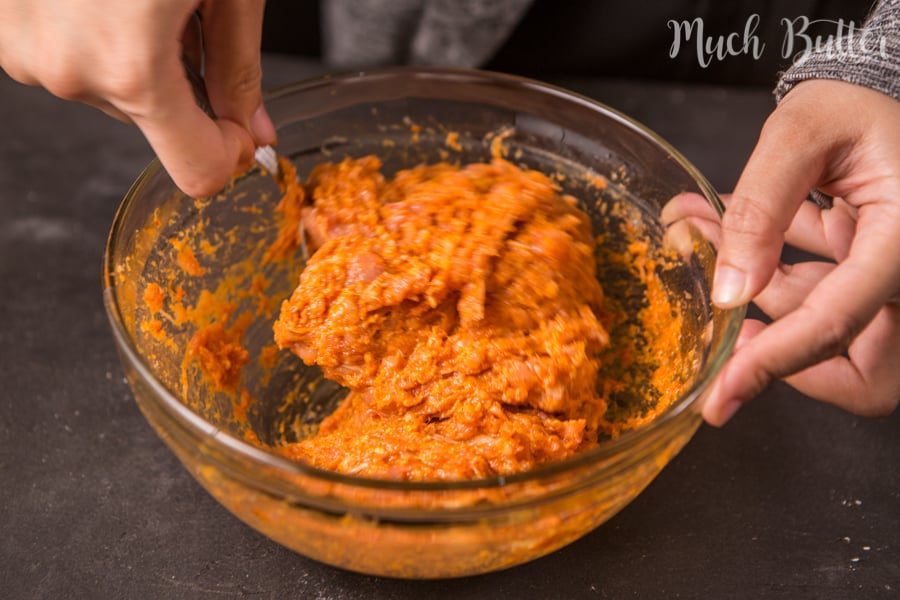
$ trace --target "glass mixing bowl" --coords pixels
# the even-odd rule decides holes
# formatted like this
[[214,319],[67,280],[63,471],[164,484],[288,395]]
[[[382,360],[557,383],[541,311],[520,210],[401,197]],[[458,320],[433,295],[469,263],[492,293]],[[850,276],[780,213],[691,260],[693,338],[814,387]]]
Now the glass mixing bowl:
[[[258,443],[307,435],[345,392],[288,353],[272,351],[272,326],[280,301],[291,293],[303,264],[302,260],[268,260],[266,253],[279,233],[278,188],[270,175],[254,170],[236,178],[227,190],[214,197],[194,200],[180,194],[157,161],[150,165],[128,192],[114,220],[106,251],[103,276],[105,305],[131,389],[144,416],[192,474],[219,501],[245,523],[293,550],[332,565],[370,574],[416,578],[452,577],[488,572],[531,560],[569,543],[606,521],[636,496],[690,439],[700,422],[698,401],[731,351],[744,310],[718,311],[708,301],[715,256],[713,244],[702,235],[710,226],[694,227],[684,220],[668,232],[658,218],[667,201],[684,192],[698,193],[715,221],[723,208],[711,185],[677,151],[642,125],[592,100],[535,81],[476,71],[419,68],[379,70],[300,83],[269,94],[266,104],[279,131],[279,152],[293,161],[302,178],[318,163],[375,153],[381,157],[388,173],[423,162],[486,160],[499,151],[518,164],[554,174],[562,190],[579,198],[598,232],[615,245],[617,231],[628,229],[658,248],[675,247],[679,264],[662,275],[665,288],[684,313],[679,352],[695,357],[673,386],[675,401],[654,419],[571,459],[519,474],[475,481],[417,482],[374,480],[321,471],[271,453]],[[237,334],[250,359],[240,374],[239,393],[227,393],[211,385],[188,360],[193,337],[204,323],[233,318],[246,313]],[[627,295],[628,285],[606,280],[603,287]],[[627,271],[606,277],[628,278]]]

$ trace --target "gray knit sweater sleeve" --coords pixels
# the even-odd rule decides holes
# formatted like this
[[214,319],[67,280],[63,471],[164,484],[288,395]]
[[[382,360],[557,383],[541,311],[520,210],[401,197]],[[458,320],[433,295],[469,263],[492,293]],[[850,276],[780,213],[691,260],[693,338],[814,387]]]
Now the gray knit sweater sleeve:
[[840,80],[874,89],[900,100],[900,0],[880,0],[861,29],[856,29],[850,36],[846,33],[833,44],[821,43],[810,52],[803,52],[796,57],[794,63],[782,76],[775,90],[776,101],[780,101],[797,83],[810,79],[827,79]]

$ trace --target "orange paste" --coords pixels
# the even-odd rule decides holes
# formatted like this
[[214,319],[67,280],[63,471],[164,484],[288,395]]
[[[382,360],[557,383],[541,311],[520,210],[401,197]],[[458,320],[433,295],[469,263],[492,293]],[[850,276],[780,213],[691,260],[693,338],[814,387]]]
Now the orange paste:
[[315,437],[279,448],[282,454],[322,468],[365,476],[416,480],[476,478],[520,472],[548,462],[564,459],[597,444],[598,432],[611,428],[605,420],[606,402],[597,390],[600,353],[609,345],[608,327],[613,317],[603,311],[603,293],[596,276],[595,242],[587,215],[543,173],[522,169],[502,159],[462,167],[441,163],[401,171],[390,181],[381,175],[379,158],[368,157],[315,168],[307,184],[313,203],[303,217],[313,245],[318,246],[274,328],[277,345],[293,350],[307,365],[318,364],[327,377],[353,390],[338,410],[323,421]]
[[217,321],[198,330],[189,342],[186,352],[186,361],[196,360],[205,374],[211,379],[217,389],[226,390],[237,389],[242,367],[250,361],[249,353],[240,342],[244,332],[251,322],[251,315],[244,312],[229,328]]

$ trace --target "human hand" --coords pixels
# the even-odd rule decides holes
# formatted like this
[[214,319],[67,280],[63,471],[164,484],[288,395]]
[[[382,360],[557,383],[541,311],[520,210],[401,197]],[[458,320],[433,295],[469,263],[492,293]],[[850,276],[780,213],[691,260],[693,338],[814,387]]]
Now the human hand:
[[[774,320],[769,326],[747,320],[733,356],[717,379],[703,408],[704,419],[715,426],[725,423],[742,404],[750,400],[774,380],[782,378],[803,393],[861,415],[885,415],[894,410],[900,399],[900,134],[900,102],[878,92],[844,82],[816,80],[799,83],[766,121],[757,145],[731,197],[723,220],[713,299],[721,307],[734,307],[752,300]],[[784,241],[829,260],[786,265],[778,263]],[[835,197],[834,208],[822,210],[804,199],[812,187]],[[691,202],[683,199],[668,211],[668,219],[677,218]]]
[[[53,0],[0,0],[0,66],[14,79],[25,84],[42,86],[58,97],[88,103],[117,118],[138,125],[178,187],[191,196],[206,195],[220,190],[235,171],[250,164],[255,146],[275,143],[275,130],[263,106],[261,92],[260,43],[264,0],[95,0],[91,1]],[[196,9],[200,9],[206,62],[206,85],[217,119],[210,118],[197,106],[182,64],[182,38]]]

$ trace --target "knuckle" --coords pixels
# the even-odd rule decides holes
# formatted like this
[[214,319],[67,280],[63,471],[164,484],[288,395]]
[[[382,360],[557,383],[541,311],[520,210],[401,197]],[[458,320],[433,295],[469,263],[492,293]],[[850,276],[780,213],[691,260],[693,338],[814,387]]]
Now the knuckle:
[[810,317],[813,321],[822,324],[817,344],[818,350],[818,359],[823,360],[839,355],[847,351],[851,343],[861,330],[861,325],[856,319],[848,315],[836,314],[831,314],[822,318]]
[[726,232],[743,236],[752,236],[768,232],[775,221],[774,217],[764,203],[752,196],[741,196],[732,198],[723,218],[723,228]]
[[147,87],[146,80],[138,73],[128,70],[120,70],[106,81],[104,87],[104,91],[105,95],[117,103],[133,102],[140,102],[142,98],[146,95]]
[[262,72],[258,63],[234,64],[227,72],[223,73],[218,68],[210,72],[206,81],[210,99],[217,115],[221,118],[226,118],[242,124],[246,126],[251,115],[261,101]]
[[77,80],[73,78],[42,78],[43,86],[53,95],[65,100],[75,101],[80,100],[86,97],[86,87]]
[[29,67],[28,63],[27,54],[19,51],[9,51],[8,45],[0,45],[0,67],[13,80],[25,85],[35,85],[39,83],[33,72]]
[[259,64],[248,64],[240,66],[233,71],[230,76],[230,89],[231,93],[241,96],[252,96],[260,93],[262,81],[262,72]]
[[777,365],[769,364],[764,357],[753,360],[745,358],[745,354],[740,351],[732,358],[732,364],[729,371],[728,378],[729,387],[734,388],[730,391],[735,395],[749,399],[760,394],[774,381],[780,378],[782,374],[778,372]]
[[53,95],[66,100],[81,100],[86,96],[89,87],[85,77],[81,73],[80,69],[63,55],[57,55],[41,62],[41,66],[36,69],[35,75],[40,84]]
[[145,103],[156,88],[151,82],[158,82],[160,78],[158,73],[154,67],[152,61],[128,55],[124,53],[103,68],[104,75],[100,85],[105,97],[109,98],[112,102],[118,104],[133,103],[138,104]]
[[3,69],[12,80],[25,85],[36,85],[38,82],[31,72],[18,63],[10,61],[2,61],[1,63]]
[[756,397],[765,391],[772,383],[780,378],[776,370],[766,365],[764,365],[752,372],[749,378],[749,382],[747,388],[750,397]]
[[787,149],[795,149],[808,148],[815,145],[820,138],[820,127],[812,121],[812,116],[806,106],[783,102],[765,121],[760,131],[760,139],[776,140]]

